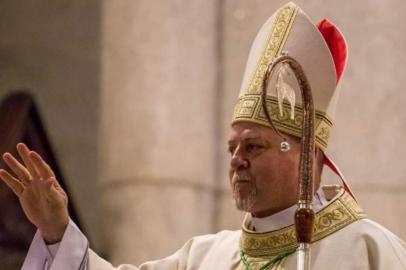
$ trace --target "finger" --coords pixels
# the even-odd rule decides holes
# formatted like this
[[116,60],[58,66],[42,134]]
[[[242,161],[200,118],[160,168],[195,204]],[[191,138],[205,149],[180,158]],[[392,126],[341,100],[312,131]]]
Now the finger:
[[48,194],[48,196],[51,191],[51,187],[52,189],[53,183],[52,178],[48,178],[50,179],[45,179],[42,184],[46,187],[47,193],[45,194]]
[[43,179],[47,179],[55,176],[52,170],[48,164],[43,160],[41,156],[34,151],[30,151],[29,156],[35,168],[38,172],[41,178]]
[[67,195],[63,188],[61,187],[59,183],[56,179],[57,178],[51,177],[53,178],[50,178],[53,183],[53,187],[57,192],[65,197],[67,197]]
[[66,194],[62,189],[58,188],[57,182],[55,178],[50,178],[43,181],[42,182],[45,188],[44,196],[45,196],[52,201],[55,200],[59,200],[63,199],[67,201],[68,199]]
[[23,184],[16,178],[14,177],[6,171],[1,169],[0,172],[0,177],[7,185],[16,195],[18,198],[22,192],[23,192],[24,188]]
[[17,150],[19,154],[27,168],[31,175],[33,179],[39,179],[39,174],[32,162],[29,156],[30,152],[29,148],[23,143],[19,143],[18,145],[17,143]]
[[62,187],[61,187],[59,183],[56,179],[55,177],[51,177],[50,180],[51,182],[52,180],[53,186],[57,192],[58,191],[60,193],[64,194],[66,197],[66,194]]
[[19,162],[16,158],[9,153],[5,153],[3,156],[3,159],[5,162],[16,175],[20,180],[26,183],[30,181],[31,176],[29,172],[26,167]]
[[57,181],[53,176],[45,181],[47,185],[51,185],[49,186],[49,190],[55,194],[59,194],[59,196],[61,195],[66,196],[66,194],[63,189],[62,189]]

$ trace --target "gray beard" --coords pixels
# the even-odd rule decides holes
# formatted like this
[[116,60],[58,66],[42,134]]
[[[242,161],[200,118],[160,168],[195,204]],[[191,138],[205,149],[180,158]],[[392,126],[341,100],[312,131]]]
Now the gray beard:
[[241,211],[250,212],[252,210],[256,200],[257,190],[255,184],[256,183],[251,182],[250,185],[250,190],[248,196],[244,198],[240,198],[239,194],[238,185],[233,185],[233,196],[236,208]]

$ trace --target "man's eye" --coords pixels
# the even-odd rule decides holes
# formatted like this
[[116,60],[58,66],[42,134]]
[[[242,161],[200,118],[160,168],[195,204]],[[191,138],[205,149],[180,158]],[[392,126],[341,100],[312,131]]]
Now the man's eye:
[[263,146],[258,144],[247,144],[246,148],[248,152],[249,151],[253,151],[258,150],[263,148]]
[[228,147],[228,151],[230,155],[233,155],[235,150],[235,147],[230,147],[232,146]]

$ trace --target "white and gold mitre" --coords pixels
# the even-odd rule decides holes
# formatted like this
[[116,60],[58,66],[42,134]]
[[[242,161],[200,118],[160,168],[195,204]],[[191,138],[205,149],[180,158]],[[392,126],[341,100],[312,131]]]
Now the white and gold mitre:
[[[322,21],[317,27],[298,6],[291,2],[278,9],[261,28],[252,45],[246,66],[238,101],[235,107],[232,124],[240,121],[257,123],[266,126],[270,126],[262,108],[262,90],[264,77],[272,60],[284,53],[294,58],[302,67],[312,90],[315,112],[315,142],[324,152],[327,147],[333,122],[334,113],[338,96],[338,91],[336,91],[337,82],[344,68],[346,57],[346,47],[344,39],[337,29],[327,21]],[[267,91],[267,107],[275,127],[282,132],[299,137],[302,135],[302,110],[300,88],[290,69],[282,64],[277,69],[273,76],[269,79]]]

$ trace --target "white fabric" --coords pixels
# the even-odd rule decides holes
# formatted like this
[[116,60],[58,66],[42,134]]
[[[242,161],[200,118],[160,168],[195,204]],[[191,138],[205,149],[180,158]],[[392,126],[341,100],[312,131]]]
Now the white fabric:
[[42,237],[41,233],[37,230],[36,234],[35,234],[27,255],[25,259],[24,263],[22,267],[22,270],[34,270],[45,269],[49,266],[53,259]]
[[[39,233],[35,235],[22,270],[25,270],[114,270],[172,270],[177,269],[192,270],[217,270],[238,269],[240,263],[239,250],[239,240],[241,231],[223,231],[213,235],[206,235],[193,238],[174,254],[161,260],[144,263],[139,268],[129,265],[122,265],[116,268],[98,256],[91,250],[87,248],[87,240],[71,221],[68,227],[57,253],[53,261]],[[359,270],[406,270],[406,255],[404,243],[390,232],[378,224],[368,219],[364,219],[356,222],[312,245],[312,270]],[[283,265],[283,269],[290,270],[296,269],[296,255],[289,256]],[[45,268],[45,261],[49,261],[49,267]]]
[[50,251],[55,251],[55,247],[50,249],[45,243],[40,232],[38,230],[34,237],[21,270],[40,270],[48,269],[52,270],[75,269],[75,270],[84,269],[86,260],[87,258],[88,242],[86,238],[73,222],[70,220],[61,242],[57,246],[57,253],[52,255]]
[[[265,232],[276,230],[291,225],[293,222],[294,214],[297,208],[297,204],[292,206],[273,215],[267,217],[261,218],[251,217],[253,215],[249,214],[252,221],[253,230],[260,233]],[[313,204],[313,209],[315,212],[319,211],[322,207],[328,203],[321,188],[316,192],[314,197]]]
[[52,259],[55,257],[57,252],[59,248],[60,243],[55,243],[57,244],[47,245],[47,246],[49,253],[50,254]]

